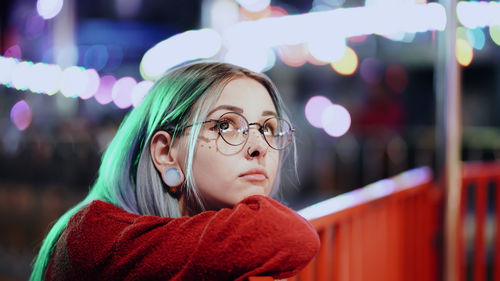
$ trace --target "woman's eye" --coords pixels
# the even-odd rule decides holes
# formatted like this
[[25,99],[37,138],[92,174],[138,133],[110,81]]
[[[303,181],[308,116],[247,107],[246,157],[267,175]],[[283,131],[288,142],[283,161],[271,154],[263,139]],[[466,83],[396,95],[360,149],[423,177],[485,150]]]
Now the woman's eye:
[[264,128],[264,133],[267,135],[274,135],[274,131],[275,131],[273,127],[269,125],[266,125]]
[[232,126],[232,122],[229,120],[220,120],[218,125],[219,129],[223,131],[230,130]]

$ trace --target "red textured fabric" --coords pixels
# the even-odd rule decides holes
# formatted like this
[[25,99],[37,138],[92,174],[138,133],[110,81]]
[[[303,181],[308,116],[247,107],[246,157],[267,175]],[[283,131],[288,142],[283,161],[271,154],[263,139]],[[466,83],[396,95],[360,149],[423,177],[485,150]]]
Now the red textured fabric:
[[257,195],[246,198],[231,209],[204,212],[192,217],[172,218],[164,218],[132,214],[103,201],[94,201],[73,216],[56,244],[53,255],[46,272],[45,280],[245,280],[250,276],[265,275],[280,279],[296,275],[316,254],[319,248],[319,239],[316,232],[310,224],[294,211],[269,198]]

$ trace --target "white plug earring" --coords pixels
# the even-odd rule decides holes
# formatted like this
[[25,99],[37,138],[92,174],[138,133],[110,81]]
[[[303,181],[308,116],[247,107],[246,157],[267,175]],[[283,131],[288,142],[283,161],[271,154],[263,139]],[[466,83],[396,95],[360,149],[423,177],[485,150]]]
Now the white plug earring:
[[180,185],[181,177],[180,171],[176,168],[170,168],[166,170],[163,176],[164,181],[166,185],[172,188],[172,187],[176,187]]

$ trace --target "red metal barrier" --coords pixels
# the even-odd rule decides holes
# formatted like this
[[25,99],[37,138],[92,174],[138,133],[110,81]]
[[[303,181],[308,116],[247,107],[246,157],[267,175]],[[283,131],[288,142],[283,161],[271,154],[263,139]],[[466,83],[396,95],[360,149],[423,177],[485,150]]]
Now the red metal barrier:
[[[418,168],[335,197],[304,209],[298,212],[310,221],[317,230],[321,241],[320,252],[311,263],[294,278],[289,278],[288,281],[345,280],[353,281],[364,280],[419,280],[441,280],[439,270],[443,264],[436,245],[438,237],[443,191],[435,187],[430,170],[426,168]],[[464,165],[462,185],[462,201],[460,205],[461,217],[458,229],[459,281],[471,279],[475,281],[491,280],[500,281],[500,162],[492,163],[468,163]],[[494,217],[494,238],[487,246],[488,217]],[[494,210],[488,214],[488,192],[494,192]],[[473,238],[466,234],[471,225],[473,221]],[[488,260],[487,252],[488,246],[493,252],[492,258]],[[472,248],[472,255],[468,258],[467,251]],[[470,208],[467,203],[472,203],[475,208]],[[467,197],[472,196],[473,200]]]
[[437,280],[437,253],[435,246],[438,222],[437,220],[439,193],[434,186],[430,170],[420,167],[390,179],[382,180],[357,190],[337,196],[302,210],[298,213],[309,219],[320,235],[321,247],[318,255],[298,276],[288,280],[375,280]]
[[[500,233],[499,229],[500,217],[500,163],[496,162],[488,163],[478,162],[476,163],[468,163],[464,165],[463,173],[462,188],[461,217],[459,231],[461,238],[459,247],[460,251],[460,280],[465,281],[467,276],[472,276],[472,280],[477,281],[487,280],[487,276],[491,274],[493,280],[500,281]],[[487,220],[488,217],[494,218],[496,229],[494,230],[495,236],[493,241],[489,241],[493,253],[491,261],[487,261],[487,235],[486,230],[488,229]],[[488,213],[488,192],[495,193],[494,203],[494,208],[495,212]],[[466,240],[465,234],[468,228],[472,226],[465,223],[466,221],[473,222],[473,235]],[[472,256],[467,260],[467,248],[472,249]],[[472,196],[474,200],[467,200],[468,196]],[[472,203],[474,208],[468,205],[468,203]],[[472,272],[466,272],[469,267]],[[494,221],[490,219],[490,224]]]

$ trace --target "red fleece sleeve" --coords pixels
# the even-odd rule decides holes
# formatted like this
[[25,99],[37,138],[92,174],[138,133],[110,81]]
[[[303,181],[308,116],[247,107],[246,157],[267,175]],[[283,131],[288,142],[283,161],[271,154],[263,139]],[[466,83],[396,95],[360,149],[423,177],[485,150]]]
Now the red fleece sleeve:
[[58,242],[47,273],[47,279],[93,280],[97,279],[116,280],[245,280],[248,276],[265,275],[281,278],[293,276],[313,258],[319,249],[319,240],[316,232],[308,222],[292,210],[269,198],[262,196],[251,196],[238,203],[234,208],[217,211],[207,211],[192,217],[172,218],[163,218],[130,214],[108,203],[95,201],[73,216]]

